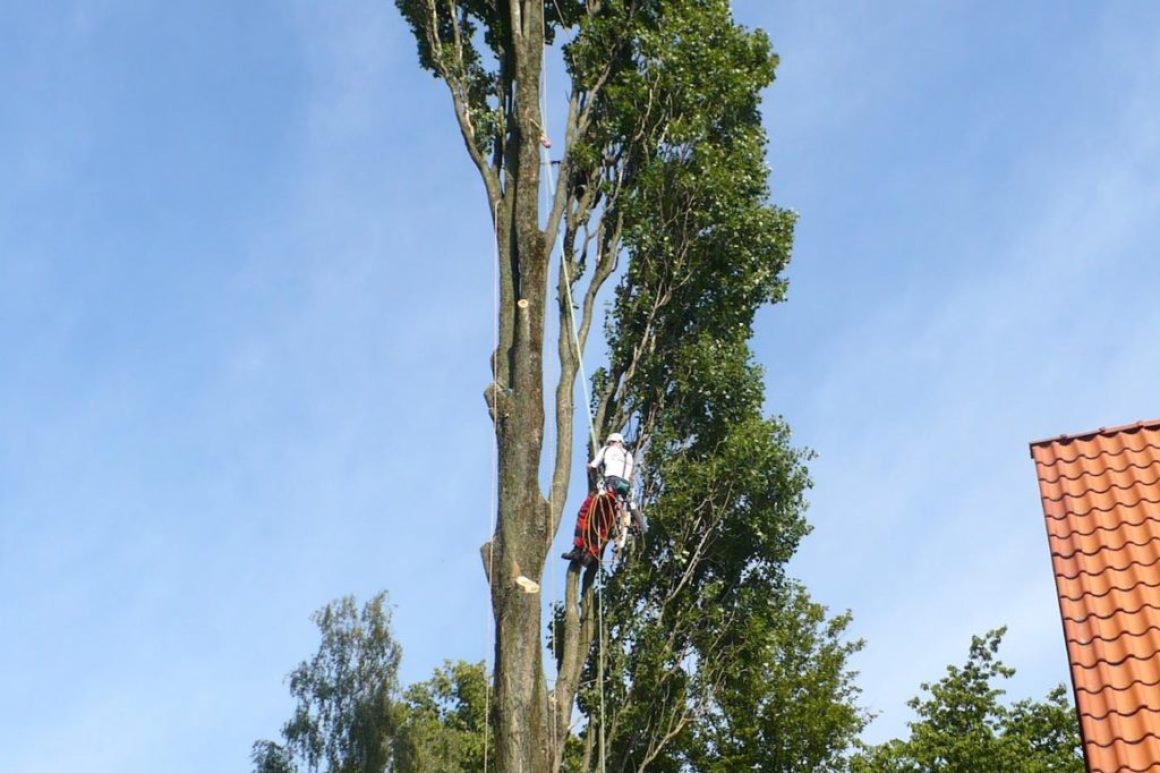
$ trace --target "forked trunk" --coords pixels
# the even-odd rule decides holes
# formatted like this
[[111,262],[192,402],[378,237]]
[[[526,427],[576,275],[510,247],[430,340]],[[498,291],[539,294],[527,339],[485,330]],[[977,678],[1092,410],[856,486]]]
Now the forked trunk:
[[540,227],[539,87],[543,37],[543,4],[526,0],[509,0],[511,9],[515,123],[509,142],[509,159],[503,197],[505,237],[501,242],[501,294],[500,305],[501,351],[496,354],[498,380],[511,390],[507,416],[497,415],[496,428],[499,464],[499,494],[495,559],[491,583],[496,642],[495,663],[495,714],[497,766],[499,773],[546,773],[550,768],[548,705],[542,658],[542,624],[540,584],[546,553],[551,541],[549,507],[538,483],[544,435],[543,376],[544,325],[549,261]]

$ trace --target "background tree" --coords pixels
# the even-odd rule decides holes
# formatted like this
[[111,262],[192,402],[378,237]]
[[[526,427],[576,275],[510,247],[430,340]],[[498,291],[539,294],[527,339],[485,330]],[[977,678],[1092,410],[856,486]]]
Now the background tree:
[[[282,727],[283,743],[266,740],[255,742],[251,756],[255,773],[296,773],[301,770],[335,773],[431,773],[473,773],[484,770],[484,732],[487,676],[481,663],[447,662],[429,680],[409,686],[400,696],[396,677],[402,653],[390,629],[390,614],[384,591],[359,609],[350,596],[329,604],[312,615],[322,637],[316,654],[293,670],[288,678],[297,703],[293,718]],[[488,769],[494,769],[494,748],[488,753]]]
[[[838,661],[831,686],[813,693],[848,705],[854,695],[844,671],[849,648],[815,615],[795,618],[794,604],[805,592],[788,586],[781,570],[807,529],[802,513],[808,478],[784,422],[762,416],[762,383],[748,344],[757,307],[783,298],[794,217],[769,203],[760,92],[772,82],[776,59],[765,34],[736,26],[726,0],[395,0],[416,35],[420,64],[446,83],[467,150],[483,181],[499,254],[499,345],[492,358],[494,382],[484,391],[497,433],[499,498],[496,532],[483,551],[496,627],[495,694],[497,767],[501,771],[545,771],[562,765],[576,699],[588,720],[586,765],[612,751],[625,765],[658,766],[671,747],[692,760],[697,736],[708,747],[712,734],[692,735],[692,719],[715,713],[738,718],[744,681],[729,673],[756,657],[757,669],[775,673],[779,632],[799,627],[804,656],[823,675],[822,660]],[[647,462],[645,499],[659,529],[639,572],[624,571],[609,589],[609,642],[594,649],[598,627],[592,575],[572,566],[552,637],[559,675],[550,693],[543,674],[541,600],[520,577],[540,582],[546,557],[562,520],[573,463],[575,383],[601,289],[620,269],[608,336],[610,358],[594,380],[593,407],[598,435],[625,428]],[[540,197],[550,122],[542,107],[543,61],[553,44],[569,77],[569,97],[549,161],[559,172],[543,206]],[[559,378],[554,397],[555,442],[546,493],[539,479],[545,439],[543,362],[549,286],[555,279]],[[613,724],[594,721],[595,651],[619,658]],[[850,707],[844,727],[827,736],[839,743],[862,721]],[[553,274],[553,247],[559,242],[561,268]],[[765,703],[772,724],[775,702]]]
[[[405,692],[398,712],[399,726],[394,745],[394,769],[403,773],[422,773],[426,771],[441,771],[445,773],[476,773],[485,770],[484,729],[486,721],[486,696],[488,675],[481,663],[470,664],[462,662],[446,663],[427,681],[409,687]],[[494,747],[489,747],[487,769],[494,769]]]
[[866,748],[853,759],[852,770],[856,773],[914,773],[934,771],[1019,771],[1025,773],[1082,773],[1084,766],[1077,717],[1062,684],[1051,690],[1043,702],[1026,699],[1007,707],[999,702],[1005,691],[995,685],[996,680],[1010,678],[1015,671],[996,658],[1005,627],[972,638],[968,661],[963,667],[949,666],[945,677],[934,684],[924,683],[920,686],[926,697],[915,697],[908,703],[919,719],[910,723],[911,737]]
[[291,752],[284,746],[269,740],[256,741],[252,747],[251,760],[254,765],[254,773],[296,773],[297,766]]
[[319,650],[310,660],[304,661],[289,675],[290,692],[297,701],[293,717],[282,727],[283,744],[263,740],[254,744],[252,758],[256,773],[292,773],[302,766],[310,772],[339,773],[381,773],[387,769],[396,728],[397,674],[402,651],[392,636],[386,592],[381,592],[359,609],[351,596],[331,603],[312,615],[321,635]]

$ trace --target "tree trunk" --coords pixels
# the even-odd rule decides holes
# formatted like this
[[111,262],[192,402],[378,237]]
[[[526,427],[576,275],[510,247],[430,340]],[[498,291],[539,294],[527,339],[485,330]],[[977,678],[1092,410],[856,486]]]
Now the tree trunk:
[[[574,212],[566,206],[575,200],[569,187],[567,146],[549,212],[540,212],[542,114],[541,82],[545,37],[543,0],[496,0],[494,17],[488,18],[497,62],[495,94],[484,98],[474,91],[477,59],[468,20],[475,13],[451,0],[397,1],[418,35],[423,63],[447,82],[467,150],[482,176],[494,220],[499,274],[498,342],[492,361],[494,381],[484,392],[495,426],[498,461],[497,526],[483,553],[496,627],[494,726],[498,773],[546,773],[558,765],[590,632],[584,634],[577,606],[578,576],[569,572],[569,608],[561,691],[553,698],[560,711],[549,713],[549,696],[543,673],[541,579],[547,554],[562,516],[570,474],[573,437],[573,389],[579,369],[579,348],[583,347],[597,291],[615,268],[615,240],[599,239],[597,267],[583,302],[584,322],[573,332],[571,285],[562,276],[559,283],[560,377],[555,396],[556,448],[548,498],[540,486],[545,430],[543,367],[551,241],[567,211],[577,221],[564,226],[567,263],[582,271],[582,263],[571,254],[577,222],[586,222],[597,198],[590,192]],[[591,117],[576,91],[569,100],[566,146],[578,140]],[[481,113],[499,113],[497,125],[479,121]],[[486,137],[478,133],[483,125],[495,133]],[[590,597],[591,571],[583,586]]]
[[509,0],[515,79],[514,125],[507,154],[515,163],[507,166],[502,208],[505,216],[499,223],[508,231],[500,241],[501,272],[507,275],[502,283],[500,311],[501,347],[510,341],[507,351],[497,352],[497,378],[511,390],[507,416],[496,415],[499,497],[491,582],[496,642],[495,665],[496,760],[499,773],[540,773],[550,768],[547,692],[543,673],[541,594],[516,580],[525,578],[539,585],[551,537],[549,507],[541,491],[539,476],[544,434],[543,377],[544,324],[547,298],[548,260],[540,227],[539,91],[543,37],[543,4],[537,0]]

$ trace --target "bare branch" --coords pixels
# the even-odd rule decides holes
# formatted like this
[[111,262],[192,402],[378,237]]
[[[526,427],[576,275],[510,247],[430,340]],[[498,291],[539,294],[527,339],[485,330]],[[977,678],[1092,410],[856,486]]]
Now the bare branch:
[[[547,239],[551,239],[557,232],[560,226],[560,221],[569,198],[570,194],[568,182],[570,173],[571,160],[569,151],[577,140],[576,120],[578,99],[574,90],[569,103],[568,116],[566,122],[566,133],[561,161],[559,167],[555,190],[553,194],[551,207],[544,232]],[[541,121],[546,120],[541,115]]]
[[425,37],[433,53],[433,59],[437,72],[448,88],[452,96],[454,111],[469,155],[476,166],[483,180],[491,208],[497,205],[501,193],[497,174],[480,152],[475,130],[470,117],[470,101],[464,77],[465,72],[461,24],[454,0],[446,0],[450,15],[455,47],[454,68],[448,66],[447,54],[439,34],[439,22],[436,0],[424,0],[430,18],[424,28]]
[[[558,348],[561,372],[556,392],[557,441],[551,493],[551,519],[549,533],[554,536],[562,518],[571,469],[574,434],[574,387],[592,320],[594,304],[601,289],[611,275],[615,264],[612,253],[606,251],[599,256],[593,275],[586,289],[582,309],[582,321],[573,336],[574,315],[571,308],[572,300],[571,290],[562,270],[558,279],[559,318]],[[564,251],[562,258],[574,270],[577,266]],[[573,274],[570,278],[576,283],[580,278]],[[588,405],[584,409],[587,418]],[[584,379],[588,374],[579,374]]]
[[[554,694],[556,706],[572,708],[579,685],[579,679],[596,633],[595,595],[593,587],[596,571],[595,567],[584,571],[582,578],[578,564],[573,563],[567,571],[564,610],[564,631],[563,646],[557,652],[557,678]],[[557,719],[560,737],[565,738],[569,730],[569,711],[562,711]],[[562,759],[563,744],[557,750],[557,770]]]
[[559,329],[558,336],[558,355],[560,366],[560,373],[555,393],[556,437],[555,461],[549,497],[550,503],[548,537],[549,543],[554,538],[561,520],[567,494],[572,462],[575,406],[574,395],[575,380],[579,367],[580,353],[573,344],[571,333],[571,289],[562,270],[558,278]]
[[454,109],[469,155],[476,166],[483,180],[490,205],[494,206],[500,199],[502,194],[497,173],[489,164],[487,160],[480,151],[477,143],[475,129],[471,122],[468,105],[468,98],[465,87],[460,80],[453,83],[451,79],[445,78],[452,93]]

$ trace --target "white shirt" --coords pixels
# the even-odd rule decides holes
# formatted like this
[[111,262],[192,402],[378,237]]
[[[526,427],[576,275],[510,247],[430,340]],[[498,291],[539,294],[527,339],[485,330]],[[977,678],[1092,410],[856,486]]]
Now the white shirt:
[[599,469],[603,463],[603,473],[606,477],[615,476],[627,480],[631,480],[634,462],[633,457],[622,444],[610,444],[602,447],[589,465],[590,468]]

